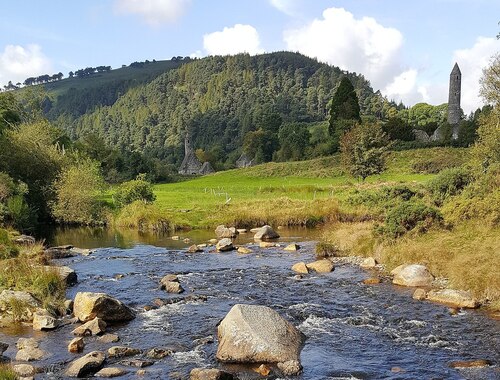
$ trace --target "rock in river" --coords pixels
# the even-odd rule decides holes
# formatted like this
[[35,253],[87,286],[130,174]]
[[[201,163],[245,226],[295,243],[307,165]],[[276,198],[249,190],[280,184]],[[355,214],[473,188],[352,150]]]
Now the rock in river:
[[228,228],[224,225],[220,225],[216,227],[215,233],[218,239],[227,238],[234,238],[240,233],[235,229],[237,228],[233,227]]
[[107,323],[102,319],[97,317],[93,319],[76,328],[72,332],[73,334],[79,336],[94,336],[102,334],[106,331]]
[[134,319],[135,315],[134,311],[120,301],[104,293],[80,292],[76,294],[74,302],[74,314],[81,322],[86,322],[97,317],[102,319],[107,322],[111,322],[128,321]]
[[308,274],[309,272],[307,267],[305,263],[304,262],[301,262],[294,264],[291,269],[295,272],[301,274]]
[[334,267],[333,262],[327,259],[322,259],[311,263],[307,264],[306,265],[309,270],[313,270],[317,272],[318,273],[328,273],[333,271]]
[[281,236],[273,230],[269,225],[266,225],[262,227],[255,233],[254,238],[256,240],[266,240],[277,239]]
[[212,368],[194,368],[190,373],[190,380],[233,380],[234,378],[232,374],[223,371],[218,369]]
[[480,305],[478,300],[472,297],[470,293],[465,291],[449,289],[443,289],[435,291],[434,290],[427,292],[427,299],[431,301],[445,304],[451,306],[459,308],[476,308]]
[[223,238],[217,243],[216,247],[217,251],[219,251],[221,252],[233,250],[234,248],[232,241],[230,238]]
[[431,285],[434,278],[425,266],[421,265],[413,264],[411,265],[406,265],[400,268],[399,267],[395,269],[395,274],[393,279],[393,283],[399,285],[411,287],[426,287]]
[[85,346],[85,343],[83,338],[79,337],[72,339],[71,341],[68,345],[68,351],[72,353],[78,353],[82,352]]
[[38,341],[32,338],[20,338],[16,345],[19,350],[16,355],[15,359],[18,361],[34,361],[41,360],[49,354],[41,349],[39,347]]
[[83,377],[94,374],[101,369],[104,363],[106,357],[104,353],[99,351],[93,351],[82,357],[70,363],[65,373],[66,376],[71,377]]
[[108,367],[102,369],[94,375],[96,376],[94,377],[111,378],[123,376],[129,372],[125,369],[117,367]]
[[219,344],[216,355],[217,359],[223,362],[248,363],[283,363],[291,360],[299,361],[300,353],[306,337],[288,321],[281,317],[276,311],[264,306],[237,304],[228,313],[218,326],[218,336]]
[[57,328],[59,325],[59,321],[46,310],[44,309],[39,309],[33,313],[33,329],[38,331],[47,330],[51,330]]
[[64,281],[67,286],[72,286],[76,284],[78,280],[77,275],[75,271],[69,267],[65,266],[42,266],[43,270],[47,271],[48,272],[54,272]]
[[0,356],[6,351],[9,345],[5,343],[1,342],[0,343]]
[[108,353],[109,357],[120,357],[133,356],[138,354],[142,352],[138,349],[133,348],[125,346],[114,346],[108,349]]

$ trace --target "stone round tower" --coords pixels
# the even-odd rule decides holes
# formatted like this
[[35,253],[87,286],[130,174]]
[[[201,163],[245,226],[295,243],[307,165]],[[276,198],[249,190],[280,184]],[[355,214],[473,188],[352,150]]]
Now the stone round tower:
[[461,109],[460,105],[461,93],[461,72],[457,63],[456,62],[450,74],[449,92],[448,109],[448,116],[447,120],[450,125],[456,125],[460,123],[461,117]]

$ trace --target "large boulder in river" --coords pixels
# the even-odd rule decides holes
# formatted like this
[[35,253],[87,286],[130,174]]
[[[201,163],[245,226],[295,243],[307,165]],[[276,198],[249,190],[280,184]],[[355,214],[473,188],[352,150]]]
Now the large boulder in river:
[[134,319],[135,315],[134,311],[120,301],[104,293],[80,292],[75,295],[73,313],[82,322],[87,322],[97,317],[102,319],[107,322],[113,322],[128,321]]
[[273,230],[269,225],[266,225],[258,229],[254,236],[255,241],[256,240],[268,240],[277,239],[281,236]]
[[225,225],[220,225],[216,227],[215,233],[218,239],[227,238],[234,238],[239,234],[238,230],[234,227],[227,228]]
[[473,297],[469,292],[459,290],[447,289],[441,289],[443,290],[429,291],[427,294],[427,299],[431,301],[445,304],[451,306],[461,308],[477,308],[480,304],[478,300]]
[[264,306],[238,304],[234,306],[220,323],[218,327],[218,336],[219,344],[216,355],[217,359],[223,362],[246,363],[280,363],[292,360],[299,361],[301,350],[306,337],[289,322],[272,309]]
[[106,358],[105,353],[98,351],[93,351],[82,357],[70,363],[65,373],[65,376],[70,377],[85,377],[94,374],[101,369],[103,365]]
[[333,271],[334,270],[334,266],[333,262],[327,259],[320,259],[322,260],[318,260],[311,263],[306,264],[307,269],[316,271],[318,273],[329,273]]
[[393,283],[399,285],[411,287],[426,287],[431,286],[434,279],[433,275],[431,274],[425,266],[416,264],[412,264],[410,265],[406,265],[402,267],[398,267],[393,279]]

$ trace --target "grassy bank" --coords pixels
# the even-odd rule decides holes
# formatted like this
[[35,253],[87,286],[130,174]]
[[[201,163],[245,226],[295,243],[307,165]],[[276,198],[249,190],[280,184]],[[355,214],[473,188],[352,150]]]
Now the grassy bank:
[[337,224],[328,227],[324,232],[323,239],[338,255],[369,256],[375,257],[379,262],[383,263],[388,271],[399,265],[407,263],[419,263],[427,266],[433,275],[448,279],[450,288],[470,290],[477,298],[490,303],[490,307],[495,310],[500,310],[500,275],[498,271],[498,262],[500,262],[500,226],[493,227],[477,221],[470,221],[458,225],[451,229],[443,228],[437,228],[420,235],[407,237],[393,241],[385,241],[374,234],[374,222]]
[[[57,312],[62,309],[63,303],[65,299],[65,285],[59,276],[55,271],[47,271],[41,266],[47,264],[42,254],[43,248],[43,244],[39,242],[31,245],[16,245],[12,242],[8,243],[4,241],[0,246],[0,287],[0,291],[5,290],[28,291],[33,297],[37,299],[42,307],[50,311]],[[22,320],[26,318],[25,312],[27,307],[14,300],[7,307],[7,313],[15,320]],[[11,240],[17,235],[14,231],[8,231],[0,229],[0,233],[7,234]]]
[[128,208],[116,219],[117,225],[130,227],[151,226],[168,223],[170,227],[211,228],[221,223],[232,223],[247,225],[264,223],[286,225],[314,225],[335,220],[355,220],[364,216],[359,214],[360,208],[338,207],[353,191],[374,188],[390,184],[404,183],[423,184],[435,176],[434,168],[442,165],[442,157],[447,156],[446,165],[451,166],[461,165],[468,152],[464,149],[440,148],[396,152],[392,152],[388,158],[387,169],[383,174],[369,177],[364,183],[343,174],[338,156],[327,157],[308,161],[284,163],[270,163],[249,168],[226,171],[177,183],[159,184],[155,186],[156,201],[154,210],[136,205]]

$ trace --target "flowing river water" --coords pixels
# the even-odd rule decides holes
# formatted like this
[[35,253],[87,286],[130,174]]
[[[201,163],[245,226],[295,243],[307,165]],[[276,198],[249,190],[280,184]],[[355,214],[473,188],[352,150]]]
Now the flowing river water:
[[[243,255],[234,252],[214,254],[209,246],[203,253],[186,253],[187,244],[170,238],[100,229],[72,229],[49,234],[48,241],[53,244],[71,244],[84,248],[97,248],[92,255],[58,260],[57,264],[70,266],[77,271],[79,283],[68,290],[68,298],[80,291],[105,292],[132,306],[137,312],[137,318],[126,324],[109,326],[107,331],[120,335],[120,343],[101,344],[91,337],[86,338],[85,353],[95,350],[105,350],[113,345],[126,345],[146,351],[154,347],[170,347],[175,352],[146,369],[145,379],[185,379],[193,367],[217,367],[240,371],[240,379],[260,378],[258,374],[246,368],[225,367],[216,361],[216,326],[234,304],[241,303],[264,305],[271,307],[298,327],[308,337],[300,357],[304,371],[297,379],[499,379],[500,323],[480,311],[464,311],[452,316],[446,306],[412,300],[413,289],[393,286],[388,280],[376,285],[364,285],[361,280],[374,275],[353,265],[339,263],[330,274],[309,274],[298,280],[290,268],[297,261],[314,261],[314,249],[317,232],[304,230],[284,230],[278,243],[297,242],[302,248],[296,252],[285,252],[282,247],[261,249],[251,243],[251,235],[240,235],[237,244],[248,244],[254,253]],[[15,354],[15,343],[19,337],[35,337],[41,341],[41,347],[50,353],[49,358],[33,364],[45,369],[36,379],[61,379],[66,363],[78,356],[66,352],[74,324],[49,332],[35,332],[29,327],[0,330],[0,340],[11,345],[4,355],[13,358]],[[160,277],[170,273],[179,275],[180,281],[186,292],[180,295],[168,294],[158,288]],[[494,364],[485,368],[457,369],[449,367],[451,361],[485,359]],[[214,235],[210,232],[191,232],[180,235],[190,237],[191,243],[204,243]],[[144,312],[144,306],[151,305],[156,297],[172,303]],[[129,367],[130,372],[121,379],[137,379],[136,369]]]

